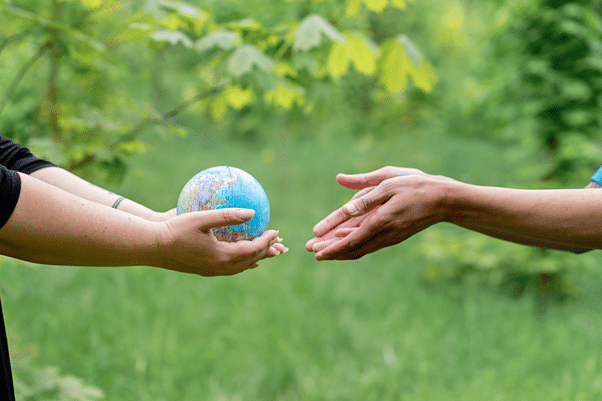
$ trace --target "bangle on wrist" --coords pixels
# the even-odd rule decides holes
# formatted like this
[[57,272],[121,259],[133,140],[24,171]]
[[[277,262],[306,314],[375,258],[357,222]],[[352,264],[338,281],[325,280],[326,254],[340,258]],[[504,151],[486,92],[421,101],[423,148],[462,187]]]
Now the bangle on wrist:
[[112,207],[112,208],[117,209],[119,205],[125,198],[126,197],[120,196],[115,202]]

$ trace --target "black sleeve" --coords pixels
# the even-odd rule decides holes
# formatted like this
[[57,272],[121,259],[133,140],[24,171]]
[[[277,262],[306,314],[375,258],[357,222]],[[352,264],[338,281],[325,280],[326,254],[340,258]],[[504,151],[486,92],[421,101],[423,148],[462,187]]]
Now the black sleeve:
[[11,140],[0,135],[0,164],[11,170],[19,171],[23,173],[30,174],[42,168],[46,167],[55,166],[54,164],[36,157],[26,148],[17,144]]
[[0,135],[0,228],[6,223],[12,214],[19,198],[21,186],[21,181],[17,172],[21,172],[26,174],[30,174],[40,169],[47,167],[55,166],[54,164],[36,157],[26,148],[15,143],[11,140]]
[[9,169],[2,165],[0,165],[0,228],[7,222],[15,208],[20,195],[21,181],[17,172]]

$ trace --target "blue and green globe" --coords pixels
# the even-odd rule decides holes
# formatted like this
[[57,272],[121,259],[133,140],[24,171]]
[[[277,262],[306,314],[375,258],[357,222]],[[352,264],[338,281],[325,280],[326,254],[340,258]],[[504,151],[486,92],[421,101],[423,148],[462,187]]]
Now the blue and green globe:
[[243,170],[234,167],[224,166],[218,166],[203,170],[191,178],[183,188],[179,197],[176,210],[178,215],[188,212],[229,208],[238,208],[253,209],[255,213],[254,217],[248,222],[238,225],[212,229],[214,234],[219,241],[235,242],[241,240],[251,240],[261,235],[267,228],[269,220],[270,209],[267,195],[260,183],[251,175]]

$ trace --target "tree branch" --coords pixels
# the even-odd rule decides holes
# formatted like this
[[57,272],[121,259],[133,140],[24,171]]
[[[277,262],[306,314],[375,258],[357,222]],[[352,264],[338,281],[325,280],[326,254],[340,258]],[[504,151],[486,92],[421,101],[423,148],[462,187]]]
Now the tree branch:
[[[226,81],[217,86],[211,88],[198,94],[182,103],[171,110],[163,114],[158,118],[148,117],[141,121],[129,134],[122,136],[118,140],[107,147],[109,150],[113,151],[121,144],[125,142],[134,140],[141,134],[143,130],[152,126],[164,123],[167,120],[175,117],[192,105],[208,97],[222,92],[230,82]],[[87,153],[84,157],[77,161],[75,161],[64,167],[66,169],[72,171],[85,167],[96,161],[97,157],[96,153]]]
[[[192,98],[177,106],[171,110],[165,113],[159,118],[155,118],[149,117],[145,119],[137,126],[136,126],[128,136],[126,140],[132,140],[136,138],[140,131],[153,125],[156,125],[162,123],[166,120],[173,118],[185,110],[192,105],[208,97],[222,92],[229,83],[229,80],[198,94]],[[113,145],[113,148],[123,141],[123,136],[121,141]]]
[[33,56],[23,65],[18,73],[13,80],[11,84],[7,90],[0,104],[0,114],[1,114],[13,95],[18,85],[28,71],[36,62],[46,51],[48,48],[46,44],[39,49],[37,53]]
[[9,46],[10,44],[17,43],[27,38],[30,34],[30,33],[34,31],[34,28],[33,28],[28,29],[28,30],[14,34],[4,38],[0,43],[0,55],[5,49],[5,48]]

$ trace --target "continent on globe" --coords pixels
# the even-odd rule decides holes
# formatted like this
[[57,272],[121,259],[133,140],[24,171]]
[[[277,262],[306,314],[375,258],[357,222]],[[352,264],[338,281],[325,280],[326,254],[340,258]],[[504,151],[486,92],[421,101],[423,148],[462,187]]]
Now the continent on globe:
[[250,240],[261,235],[268,227],[270,209],[267,195],[258,181],[251,175],[243,170],[234,167],[224,166],[218,166],[203,170],[191,178],[183,188],[179,197],[176,210],[178,215],[188,212],[229,208],[238,208],[253,209],[255,213],[254,217],[247,222],[239,225],[224,227],[213,229],[214,234],[218,240],[232,242],[243,240]]

